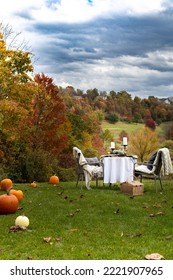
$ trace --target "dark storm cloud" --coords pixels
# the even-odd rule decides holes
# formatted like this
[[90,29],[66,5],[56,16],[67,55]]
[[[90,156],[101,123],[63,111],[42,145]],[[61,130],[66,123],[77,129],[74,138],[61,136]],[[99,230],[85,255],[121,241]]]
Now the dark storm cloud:
[[[98,20],[84,24],[70,25],[63,24],[49,25],[35,25],[34,28],[36,32],[41,33],[50,37],[50,42],[40,48],[43,52],[49,49],[48,54],[51,59],[59,60],[62,62],[83,61],[92,59],[113,58],[123,56],[136,56],[145,57],[148,52],[153,52],[157,50],[168,50],[173,48],[173,36],[169,36],[173,31],[173,17],[170,16],[170,10],[169,13],[145,17],[116,17],[113,19]],[[148,62],[145,62],[143,66],[164,71],[164,65],[153,65],[152,61]]]
[[[34,46],[35,52],[39,54],[40,65],[46,65],[46,71],[58,77],[58,81],[62,77],[71,83],[75,87],[83,89],[90,85],[85,80],[87,75],[89,81],[94,80],[93,86],[101,90],[128,90],[141,94],[141,90],[145,90],[145,95],[149,95],[155,91],[158,96],[164,95],[163,88],[172,85],[173,60],[171,56],[173,52],[173,10],[170,8],[159,14],[141,16],[116,16],[109,18],[98,18],[88,22],[75,24],[55,23],[54,24],[31,22],[27,29],[38,35],[38,41],[40,36],[44,36],[45,41]],[[28,13],[21,13],[17,16],[25,17],[29,20],[32,20],[32,16]],[[98,82],[102,77],[106,77],[107,83]],[[107,72],[103,68],[109,68],[112,63],[113,70]],[[118,79],[121,83],[118,85],[114,80]],[[172,94],[172,87],[168,92],[169,96]],[[125,70],[124,74],[120,71],[123,67]],[[169,57],[163,54],[168,51]],[[134,71],[134,65],[139,69]],[[127,79],[128,83],[123,85]],[[94,73],[90,71],[96,69]],[[168,73],[163,76],[162,73]],[[115,71],[119,68],[119,72]],[[140,81],[137,85],[136,81]],[[142,75],[142,70],[145,70]],[[148,73],[149,69],[152,72]],[[158,88],[162,86],[161,90]],[[149,87],[147,92],[147,86]]]

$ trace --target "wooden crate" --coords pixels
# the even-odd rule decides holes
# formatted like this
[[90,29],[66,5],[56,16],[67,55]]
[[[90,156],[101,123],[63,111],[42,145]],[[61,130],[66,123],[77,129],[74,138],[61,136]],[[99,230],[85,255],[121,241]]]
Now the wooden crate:
[[141,195],[142,195],[144,190],[144,186],[143,183],[142,183],[138,181],[134,181],[130,182],[125,182],[120,184],[120,188],[123,193],[129,194],[134,196]]

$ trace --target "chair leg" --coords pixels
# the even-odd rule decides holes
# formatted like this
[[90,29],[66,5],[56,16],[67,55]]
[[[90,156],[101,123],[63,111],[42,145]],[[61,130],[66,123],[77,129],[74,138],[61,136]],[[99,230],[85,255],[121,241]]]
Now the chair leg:
[[80,180],[80,175],[78,175],[76,183],[76,188],[78,186],[79,178]]
[[81,190],[83,186],[84,176],[83,174],[79,174],[77,179],[76,186],[77,188],[78,186],[78,184],[81,179],[82,184],[81,187]]
[[155,189],[157,193],[157,182],[155,181],[157,181],[156,177],[154,177]]
[[98,187],[98,176],[96,176],[96,187]]
[[154,179],[155,181],[155,185],[156,193],[158,191],[157,184],[157,179],[158,177],[160,184],[160,188],[162,192],[163,188],[163,185],[162,184],[161,177],[160,176],[156,177],[155,175]]
[[163,185],[162,184],[161,177],[159,175],[159,179],[161,190],[162,192],[163,189]]
[[140,174],[140,181],[142,184],[142,178],[143,180],[142,175],[142,174]]

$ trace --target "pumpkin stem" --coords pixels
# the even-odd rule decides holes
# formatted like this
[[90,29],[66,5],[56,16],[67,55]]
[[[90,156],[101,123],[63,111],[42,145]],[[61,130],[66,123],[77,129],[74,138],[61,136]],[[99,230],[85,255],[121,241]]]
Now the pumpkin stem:
[[11,188],[8,188],[6,192],[7,192],[7,195],[10,195],[10,190],[14,187],[9,187]]

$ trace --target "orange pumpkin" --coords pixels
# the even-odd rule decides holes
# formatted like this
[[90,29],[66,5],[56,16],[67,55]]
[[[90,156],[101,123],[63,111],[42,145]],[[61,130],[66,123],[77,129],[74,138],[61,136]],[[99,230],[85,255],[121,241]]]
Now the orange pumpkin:
[[37,185],[35,181],[34,181],[29,185],[32,187],[37,187]]
[[12,179],[5,178],[7,179],[3,179],[0,183],[1,187],[1,189],[6,191],[10,188],[11,188],[13,184],[11,180]]
[[18,200],[16,196],[12,194],[8,193],[6,194],[0,195],[0,214],[8,214],[15,213],[17,211],[18,207]]
[[53,185],[57,185],[59,182],[59,177],[55,175],[54,175],[50,177],[49,182],[49,183]]
[[12,194],[16,196],[19,202],[20,201],[23,199],[23,192],[20,190],[11,189],[10,192],[10,194]]

